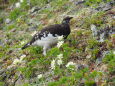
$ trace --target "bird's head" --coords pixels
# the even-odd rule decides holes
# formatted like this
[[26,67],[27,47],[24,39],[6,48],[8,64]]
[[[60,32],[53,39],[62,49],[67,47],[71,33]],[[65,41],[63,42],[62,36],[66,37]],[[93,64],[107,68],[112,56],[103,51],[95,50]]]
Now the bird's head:
[[67,23],[68,24],[73,17],[70,17],[68,16],[64,18],[62,22],[63,23]]

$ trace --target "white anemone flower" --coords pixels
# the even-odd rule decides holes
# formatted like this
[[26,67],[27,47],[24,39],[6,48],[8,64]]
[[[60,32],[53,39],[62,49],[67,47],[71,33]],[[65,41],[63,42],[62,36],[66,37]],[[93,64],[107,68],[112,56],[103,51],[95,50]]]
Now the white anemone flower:
[[55,60],[52,60],[51,65],[51,69],[55,69]]
[[115,55],[115,51],[113,51],[114,56]]
[[63,54],[61,54],[57,55],[58,60],[59,59],[62,59],[63,58]]
[[13,65],[15,65],[22,62],[22,61],[26,56],[27,55],[23,55],[19,58],[21,59],[15,59],[14,58]]
[[21,44],[22,46],[25,42],[26,41],[21,41],[20,45]]
[[40,79],[44,76],[41,74],[40,74],[36,77],[39,79]]
[[58,41],[63,40],[63,35],[58,37]]
[[16,5],[16,8],[20,8],[20,6],[21,6],[19,2],[18,2],[14,5]]
[[13,64],[15,65],[19,63],[20,63],[20,59],[14,59]]
[[20,61],[22,61],[26,56],[27,55],[23,55],[20,57]]
[[60,48],[61,46],[64,42],[65,41],[60,41],[57,43],[57,47]]
[[34,36],[37,32],[38,31],[34,31],[31,35],[32,36]]
[[68,62],[66,66],[67,67],[71,66],[75,66],[76,64],[72,62]]
[[21,0],[20,0],[21,3],[25,1]]
[[58,61],[57,59],[57,64],[60,66],[62,64],[62,60],[60,58]]

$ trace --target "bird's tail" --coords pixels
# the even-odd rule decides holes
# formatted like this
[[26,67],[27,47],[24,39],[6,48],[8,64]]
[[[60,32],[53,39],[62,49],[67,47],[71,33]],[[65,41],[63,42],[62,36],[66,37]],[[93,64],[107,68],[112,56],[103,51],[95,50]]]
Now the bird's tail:
[[22,50],[30,46],[30,43],[25,44],[21,49],[22,49]]

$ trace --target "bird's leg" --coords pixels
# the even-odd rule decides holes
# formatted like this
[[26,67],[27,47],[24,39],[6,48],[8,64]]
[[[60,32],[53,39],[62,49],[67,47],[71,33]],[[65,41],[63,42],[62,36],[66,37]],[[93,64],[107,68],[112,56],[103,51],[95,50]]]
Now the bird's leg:
[[50,46],[44,46],[43,49],[43,55],[46,56],[47,50],[51,49],[50,48]]

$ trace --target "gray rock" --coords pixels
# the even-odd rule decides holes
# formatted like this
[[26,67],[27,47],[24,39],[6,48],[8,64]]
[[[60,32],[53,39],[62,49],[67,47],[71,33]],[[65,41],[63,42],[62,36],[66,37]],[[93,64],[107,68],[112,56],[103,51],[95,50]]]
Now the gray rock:
[[97,37],[95,38],[100,42],[105,42],[103,41],[111,35],[111,34],[115,34],[115,27],[106,27],[103,29],[97,30],[96,26],[92,24],[91,27],[93,37]]
[[42,8],[37,7],[33,7],[30,11],[30,13],[33,13],[41,9]]
[[93,24],[89,27],[91,27],[93,37],[97,36],[97,29],[95,25]]
[[35,31],[37,29],[37,25],[29,28],[27,29],[30,31]]
[[110,1],[112,2],[105,3],[107,4],[103,3],[100,3],[98,7],[97,6],[96,10],[101,11],[107,11],[111,9],[114,3],[115,2]]
[[101,33],[98,41],[100,42],[104,42],[104,39],[105,33],[102,33],[102,35]]
[[0,46],[4,46],[4,42],[3,44],[1,40],[0,41]]
[[24,82],[24,81],[21,77],[20,75],[15,83],[15,86],[22,86]]
[[111,51],[103,51],[102,54],[102,56],[96,59],[96,63],[98,66],[101,62],[102,63],[103,58]]
[[77,64],[77,70],[80,70],[88,67],[88,65],[84,64]]
[[77,5],[87,2],[84,0],[80,1],[75,2],[76,6]]

